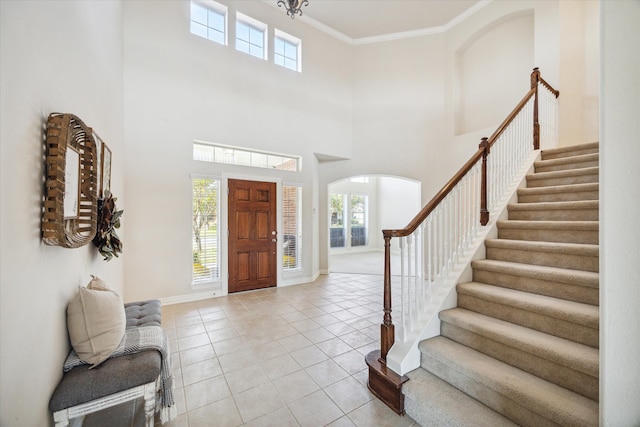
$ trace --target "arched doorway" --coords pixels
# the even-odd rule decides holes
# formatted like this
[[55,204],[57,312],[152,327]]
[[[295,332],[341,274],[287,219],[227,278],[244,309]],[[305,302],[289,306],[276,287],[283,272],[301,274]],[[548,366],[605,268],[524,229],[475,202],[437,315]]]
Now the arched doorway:
[[331,183],[328,188],[329,224],[329,272],[342,273],[383,274],[384,241],[380,230],[405,227],[421,208],[421,182],[401,177],[376,175],[365,176],[355,176]]

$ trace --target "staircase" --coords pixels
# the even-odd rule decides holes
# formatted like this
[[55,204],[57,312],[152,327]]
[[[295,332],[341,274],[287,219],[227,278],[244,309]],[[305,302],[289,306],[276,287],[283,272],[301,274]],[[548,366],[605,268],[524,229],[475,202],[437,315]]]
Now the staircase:
[[498,238],[485,240],[486,259],[472,262],[474,282],[457,284],[457,307],[440,313],[442,335],[420,342],[421,367],[407,374],[410,380],[403,386],[406,413],[423,426],[598,426],[599,356],[598,144],[594,143],[543,151],[541,160],[535,163],[535,173],[527,176],[527,187],[518,191],[518,204],[508,205],[508,220],[498,222]]

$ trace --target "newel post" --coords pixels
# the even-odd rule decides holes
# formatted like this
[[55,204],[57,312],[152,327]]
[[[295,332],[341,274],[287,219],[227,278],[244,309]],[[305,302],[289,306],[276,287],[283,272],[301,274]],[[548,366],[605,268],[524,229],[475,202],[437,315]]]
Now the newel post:
[[410,379],[404,375],[400,375],[387,367],[387,354],[394,343],[395,337],[394,327],[391,316],[391,283],[390,260],[390,244],[391,236],[384,234],[385,257],[384,278],[384,317],[381,326],[381,346],[380,350],[372,350],[365,358],[366,363],[369,368],[368,389],[377,397],[398,414],[402,416],[405,412],[404,407],[404,395],[402,391],[402,385]]
[[393,345],[395,340],[395,327],[392,321],[391,310],[392,312],[391,282],[390,261],[390,244],[391,236],[385,236],[384,237],[385,260],[384,275],[383,307],[384,313],[383,322],[381,325],[381,343],[380,358],[381,362],[386,363],[386,357],[389,350]]
[[480,149],[483,150],[482,157],[481,184],[480,211],[480,223],[484,226],[488,223],[489,219],[489,212],[487,206],[487,158],[490,150],[489,148],[488,137],[483,137],[479,146]]
[[540,147],[540,129],[538,113],[538,85],[540,78],[540,72],[538,67],[533,69],[531,76],[531,89],[535,88],[534,99],[533,126],[533,138],[534,150],[538,150]]

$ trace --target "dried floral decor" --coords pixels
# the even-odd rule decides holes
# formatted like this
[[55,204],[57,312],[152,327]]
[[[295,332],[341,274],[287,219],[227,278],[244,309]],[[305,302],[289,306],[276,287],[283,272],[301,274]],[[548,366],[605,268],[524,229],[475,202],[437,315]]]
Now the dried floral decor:
[[105,198],[98,201],[98,229],[93,242],[98,249],[100,254],[104,256],[104,260],[108,261],[122,252],[122,242],[116,233],[116,229],[120,228],[120,220],[124,210],[116,210],[115,202],[118,199],[113,197],[108,190],[105,193]]

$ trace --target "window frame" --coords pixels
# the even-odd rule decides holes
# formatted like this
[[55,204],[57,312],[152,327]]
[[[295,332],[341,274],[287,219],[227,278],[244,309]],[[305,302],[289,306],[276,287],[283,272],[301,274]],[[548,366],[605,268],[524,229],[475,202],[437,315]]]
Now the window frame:
[[[198,140],[193,140],[193,160],[222,164],[227,164],[257,168],[272,169],[296,172],[301,172],[301,157],[293,155],[246,148],[214,143],[210,143]],[[266,163],[256,164],[253,160],[265,156],[266,156]],[[294,162],[295,166],[291,168],[278,167],[290,162]],[[242,156],[246,161],[238,160]]]
[[[297,272],[302,271],[303,267],[303,217],[302,219],[303,203],[302,196],[303,188],[302,184],[296,183],[283,183],[282,188],[283,195],[282,198],[282,214],[283,218],[282,227],[282,269],[283,273]],[[284,258],[292,253],[291,251],[287,252],[285,246],[287,242],[287,228],[286,220],[288,203],[287,202],[288,192],[295,191],[295,240],[295,248],[293,251],[295,255],[295,266],[289,268]]]
[[[302,72],[301,60],[302,48],[302,40],[289,34],[282,31],[276,28],[274,31],[274,45],[273,49],[274,53],[274,64],[293,71]],[[294,69],[286,65],[287,56],[286,53],[286,44],[293,45],[296,50],[296,65]],[[285,44],[285,53],[281,54],[277,53],[276,44],[278,40],[282,40]],[[278,56],[282,56],[284,62],[281,64],[276,61]]]
[[[221,235],[220,228],[222,224],[221,211],[221,198],[222,180],[219,176],[192,174],[191,177],[191,207],[192,205],[191,226],[192,258],[191,281],[192,288],[209,287],[216,283],[222,282],[222,260]],[[215,256],[215,262],[209,265],[201,264],[199,259],[197,263],[211,270],[211,274],[207,277],[198,278],[195,270],[196,262],[195,257],[196,251],[195,247],[196,241],[194,227],[194,210],[196,199],[194,184],[196,180],[208,180],[217,183],[215,198],[216,207],[213,215],[217,223],[217,227],[213,240],[213,251],[217,252]],[[201,258],[201,253],[197,256]]]
[[[228,45],[228,7],[212,0],[191,0],[189,12],[190,14],[190,33],[199,37],[201,37],[219,44],[226,46]],[[208,20],[206,25],[200,22],[193,20],[193,6],[204,8],[208,12],[213,12],[222,16],[223,20],[223,28],[221,32],[219,28],[211,27],[210,28]],[[207,27],[207,36],[204,36],[193,31],[193,27],[194,22],[199,25]],[[211,30],[222,33],[223,42],[209,37],[209,31]]]
[[[236,12],[236,23],[235,46],[236,50],[257,58],[264,60],[268,60],[268,25],[264,23],[239,12]],[[240,23],[249,27],[249,31],[254,30],[260,31],[262,36],[262,55],[260,56],[251,53],[251,46],[258,46],[251,43],[251,33],[249,33],[249,40],[239,39],[238,23]],[[249,44],[249,52],[239,48],[239,41]]]

